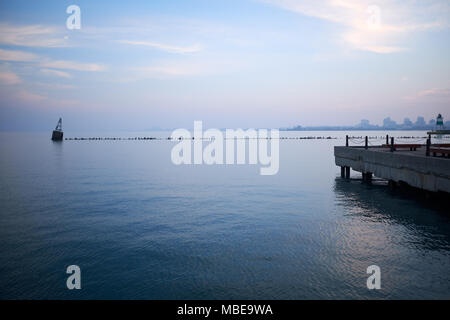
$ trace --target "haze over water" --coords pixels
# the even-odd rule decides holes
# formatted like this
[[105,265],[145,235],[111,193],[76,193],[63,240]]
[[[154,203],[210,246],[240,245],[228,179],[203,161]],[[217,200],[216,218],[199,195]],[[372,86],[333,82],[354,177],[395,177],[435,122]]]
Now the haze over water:
[[[0,299],[28,298],[163,299],[342,299],[391,298],[395,299],[450,298],[450,216],[440,204],[391,192],[383,181],[376,180],[370,185],[361,183],[360,174],[352,172],[351,181],[341,181],[339,168],[334,165],[333,145],[343,145],[345,133],[357,136],[384,136],[387,132],[280,132],[281,137],[328,136],[339,138],[327,140],[306,140],[288,139],[280,141],[280,169],[276,176],[260,176],[259,165],[174,166],[169,154],[175,142],[164,140],[140,141],[75,141],[51,142],[49,134],[0,133]],[[66,290],[67,265],[80,265],[82,276],[82,290]],[[381,268],[382,290],[368,290],[366,268],[373,263]],[[168,137],[171,132],[147,133],[84,134],[83,136],[149,136]],[[397,132],[393,136],[425,136],[424,132]],[[67,138],[81,135],[65,133]]]

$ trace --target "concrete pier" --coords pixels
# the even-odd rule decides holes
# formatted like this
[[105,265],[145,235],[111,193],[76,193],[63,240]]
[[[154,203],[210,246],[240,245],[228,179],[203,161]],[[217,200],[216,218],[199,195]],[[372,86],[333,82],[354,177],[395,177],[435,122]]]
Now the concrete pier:
[[371,181],[372,175],[384,179],[389,180],[391,184],[407,184],[414,187],[429,191],[436,192],[440,191],[450,193],[450,159],[442,157],[438,157],[426,156],[426,146],[421,147],[416,150],[398,150],[391,152],[390,148],[384,147],[371,147],[373,148],[358,147],[336,146],[334,149],[335,161],[336,165],[341,167],[341,176],[347,178],[350,176],[350,168],[356,171],[361,172],[365,181]]

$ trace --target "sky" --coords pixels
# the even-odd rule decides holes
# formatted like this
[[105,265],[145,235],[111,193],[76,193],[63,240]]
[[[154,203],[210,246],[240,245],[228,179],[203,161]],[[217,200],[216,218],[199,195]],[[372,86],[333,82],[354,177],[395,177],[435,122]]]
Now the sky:
[[[445,121],[450,119],[450,1],[429,1],[279,0],[93,1],[45,1],[1,0],[0,5],[0,131],[36,131],[53,129],[59,117],[63,117],[63,129],[75,131],[139,131],[160,128],[192,128],[194,120],[202,120],[205,128],[272,128],[293,126],[352,125],[365,118],[378,125],[387,115],[398,122],[423,116],[427,121],[442,113]],[[80,7],[80,29],[67,29],[67,19],[72,15],[66,11],[71,4]]]

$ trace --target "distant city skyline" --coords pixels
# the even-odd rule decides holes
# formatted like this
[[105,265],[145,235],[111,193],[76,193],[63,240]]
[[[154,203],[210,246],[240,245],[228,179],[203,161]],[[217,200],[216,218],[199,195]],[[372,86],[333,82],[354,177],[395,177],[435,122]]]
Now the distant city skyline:
[[[389,117],[384,118],[383,122],[380,124],[372,124],[368,119],[362,119],[359,124],[354,125],[334,126],[306,126],[304,127],[300,125],[289,128],[284,128],[282,129],[293,130],[324,129],[330,130],[328,129],[346,130],[344,129],[371,130],[428,130],[436,128],[436,119],[430,119],[427,122],[423,116],[418,116],[415,122],[411,121],[410,118],[406,117],[404,118],[402,123],[398,123],[394,120]],[[444,116],[444,128],[450,129],[450,121],[446,121]]]
[[[47,130],[54,127],[59,117],[63,117],[65,129],[73,131],[91,131],[144,130],[150,128],[190,128],[194,120],[202,120],[205,126],[219,128],[271,128],[295,126],[300,123],[305,126],[348,125],[364,118],[380,124],[387,115],[399,122],[407,115],[411,120],[423,115],[427,120],[450,109],[450,2],[444,0],[416,1],[350,1],[249,0],[210,1],[204,0],[180,1],[155,1],[133,0],[125,2],[44,0],[40,1],[6,0],[0,2],[0,131]],[[80,29],[67,27],[67,8],[75,3],[80,9]]]

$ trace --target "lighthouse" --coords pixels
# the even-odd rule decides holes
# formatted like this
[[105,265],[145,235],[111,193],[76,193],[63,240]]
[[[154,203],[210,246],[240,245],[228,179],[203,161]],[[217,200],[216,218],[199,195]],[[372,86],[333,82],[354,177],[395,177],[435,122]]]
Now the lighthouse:
[[445,129],[444,124],[444,120],[442,115],[440,114],[439,113],[436,119],[436,126],[434,131],[427,132],[428,135],[436,135],[436,138],[439,138],[443,136],[443,135],[447,135],[450,134],[450,130],[449,129]]
[[63,139],[62,122],[62,118],[59,118],[59,120],[55,129],[52,134],[52,138],[50,138],[54,141],[62,141]]
[[443,118],[441,114],[438,114],[436,121],[436,131],[444,130],[444,123]]

